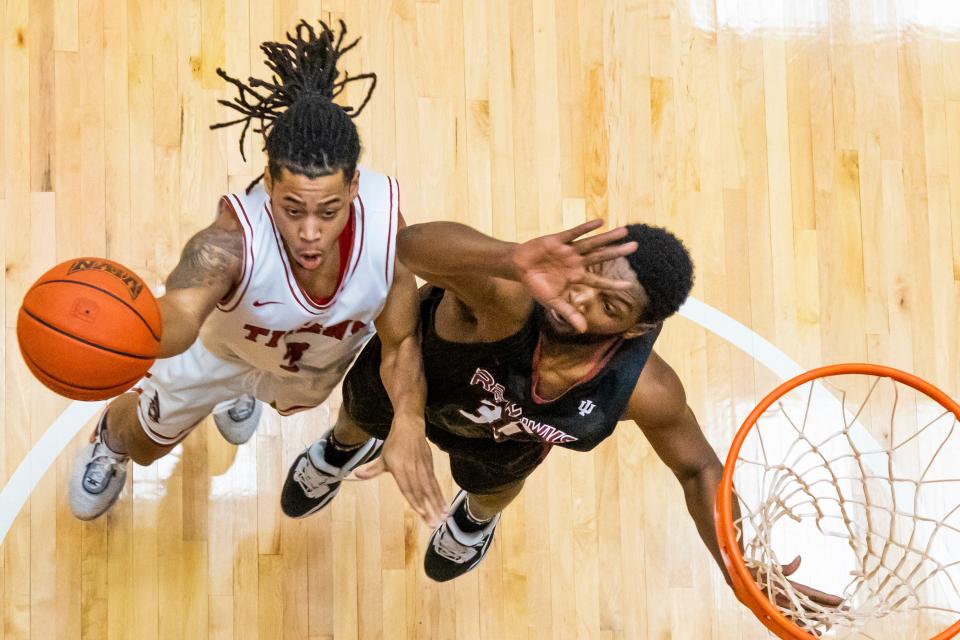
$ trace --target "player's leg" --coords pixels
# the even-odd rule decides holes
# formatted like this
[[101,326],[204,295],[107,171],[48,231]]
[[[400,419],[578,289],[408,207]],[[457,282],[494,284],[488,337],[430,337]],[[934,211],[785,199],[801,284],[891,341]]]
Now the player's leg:
[[[479,451],[461,455],[451,451],[451,471],[456,482],[462,489],[452,501],[447,518],[432,534],[424,558],[424,569],[428,577],[439,582],[447,581],[463,575],[478,565],[490,547],[502,512],[519,494],[526,478],[542,461],[549,450],[538,443],[513,441],[494,445],[502,449],[499,453]],[[450,449],[449,443],[438,443],[443,448]]]
[[148,465],[170,451],[220,402],[237,395],[239,391],[239,382],[249,372],[249,367],[225,362],[213,357],[198,340],[187,352],[156,362],[148,374],[135,388],[135,392],[126,393],[111,402],[98,423],[90,443],[82,448],[75,459],[69,486],[69,499],[72,511],[80,519],[89,520],[100,516],[112,506],[122,491],[130,458],[142,465]]
[[83,520],[96,518],[110,508],[119,496],[125,483],[128,464],[131,457],[139,464],[148,465],[169,451],[173,445],[164,446],[147,437],[137,417],[138,394],[132,392],[123,394],[110,403],[98,422],[90,442],[82,448],[75,461],[69,488],[70,504],[75,516]]
[[148,436],[137,414],[140,397],[138,393],[129,392],[120,396],[110,403],[104,413],[94,435],[94,440],[99,436],[101,441],[111,452],[127,456],[140,465],[147,466],[170,451],[177,443],[162,444]]
[[487,523],[504,510],[521,492],[524,482],[522,480],[509,485],[494,493],[485,494],[465,492],[466,496],[464,500],[464,517],[473,523],[480,524]]
[[[389,432],[393,416],[392,406],[380,379],[379,368],[379,342],[374,339],[363,350],[343,380],[343,401],[335,425],[297,457],[290,466],[281,496],[281,506],[284,513],[291,517],[305,517],[325,507],[338,493],[343,479],[359,466],[376,459],[380,454],[384,440]],[[336,386],[340,377],[338,372],[330,387]],[[288,393],[289,385],[281,390]]]
[[290,517],[299,518],[315,513],[327,505],[338,493],[342,482],[355,468],[372,461],[380,455],[385,434],[375,437],[368,433],[351,418],[344,403],[341,408],[335,425],[297,457],[290,466],[281,494],[281,506],[284,513]]

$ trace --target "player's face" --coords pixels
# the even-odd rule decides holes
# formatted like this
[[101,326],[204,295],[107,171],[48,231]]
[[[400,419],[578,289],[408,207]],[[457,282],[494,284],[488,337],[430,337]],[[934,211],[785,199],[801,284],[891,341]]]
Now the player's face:
[[629,337],[640,335],[654,326],[638,322],[647,304],[646,294],[625,257],[621,257],[587,268],[606,278],[631,282],[631,288],[623,291],[607,291],[581,285],[574,285],[565,292],[566,300],[583,315],[587,322],[587,329],[582,335],[552,310],[544,310],[544,329],[554,340],[582,343],[588,343],[604,340],[614,335]]
[[304,269],[311,270],[319,268],[331,256],[336,259],[337,241],[349,220],[350,206],[357,194],[359,173],[355,172],[351,180],[345,180],[342,170],[332,175],[313,178],[291,172],[284,167],[278,180],[271,180],[268,170],[265,177],[265,186],[270,196],[276,224],[286,244],[290,257]]

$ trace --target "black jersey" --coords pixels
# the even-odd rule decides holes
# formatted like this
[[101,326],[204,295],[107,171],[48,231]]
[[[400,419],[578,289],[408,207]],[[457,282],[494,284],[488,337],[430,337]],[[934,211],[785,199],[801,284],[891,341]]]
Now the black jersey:
[[[496,342],[464,343],[445,341],[435,331],[435,313],[444,291],[436,287],[424,287],[421,300],[422,352],[428,392],[425,420],[431,430],[439,429],[460,438],[500,442],[521,440],[585,451],[591,449],[612,433],[622,415],[659,332],[659,328],[636,338],[622,340],[607,351],[584,381],[570,388],[560,397],[545,401],[535,393],[540,339],[539,323],[534,312],[517,333]],[[378,377],[380,344],[375,338],[364,350],[348,377],[356,379],[357,375]],[[362,403],[368,411],[375,406],[390,407],[387,398],[372,399],[368,394]]]

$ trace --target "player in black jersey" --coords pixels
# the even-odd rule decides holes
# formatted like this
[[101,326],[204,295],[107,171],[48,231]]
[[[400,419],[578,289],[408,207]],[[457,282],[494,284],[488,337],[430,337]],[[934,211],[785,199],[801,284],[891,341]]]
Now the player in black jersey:
[[[461,224],[442,222],[414,225],[400,232],[397,254],[412,271],[429,282],[421,294],[422,351],[427,382],[426,436],[449,455],[453,477],[462,490],[453,501],[449,515],[433,533],[425,558],[425,572],[437,582],[453,579],[476,567],[488,549],[502,510],[518,495],[525,479],[555,446],[588,451],[612,433],[619,420],[633,420],[682,485],[687,506],[704,543],[724,570],[714,531],[713,504],[724,467],[702,433],[676,372],[651,349],[664,320],[677,311],[692,287],[694,265],[680,240],[662,228],[636,224],[584,239],[580,237],[601,225],[595,220],[570,230],[518,244],[497,241]],[[362,352],[344,381],[344,403],[333,435],[342,445],[361,447],[372,437],[384,439],[390,427],[393,410],[377,374],[381,352],[375,338]],[[315,511],[326,503],[316,495],[316,481],[339,482],[335,459],[314,467],[309,449],[293,464],[282,494],[283,511],[296,518]],[[359,478],[373,477],[397,462],[381,459],[356,472]],[[813,599],[836,606],[840,599],[801,586]],[[314,485],[298,481],[307,468]]]

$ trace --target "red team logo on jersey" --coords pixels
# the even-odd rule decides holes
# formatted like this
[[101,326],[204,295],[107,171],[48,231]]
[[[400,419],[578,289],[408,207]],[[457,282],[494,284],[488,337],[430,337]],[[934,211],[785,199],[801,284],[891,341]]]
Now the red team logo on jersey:
[[[298,334],[311,334],[327,336],[336,340],[344,340],[366,326],[364,322],[357,320],[348,320],[326,327],[318,323],[310,323],[294,330],[274,330],[245,323],[243,327],[247,332],[244,339],[264,346],[268,348],[278,348],[282,340],[286,350],[283,359],[288,362],[279,366],[283,369],[292,373],[297,373],[300,369],[297,364],[303,357],[305,352],[311,347],[311,343],[298,341],[288,341],[286,337]],[[259,342],[261,338],[265,338],[263,342]]]

